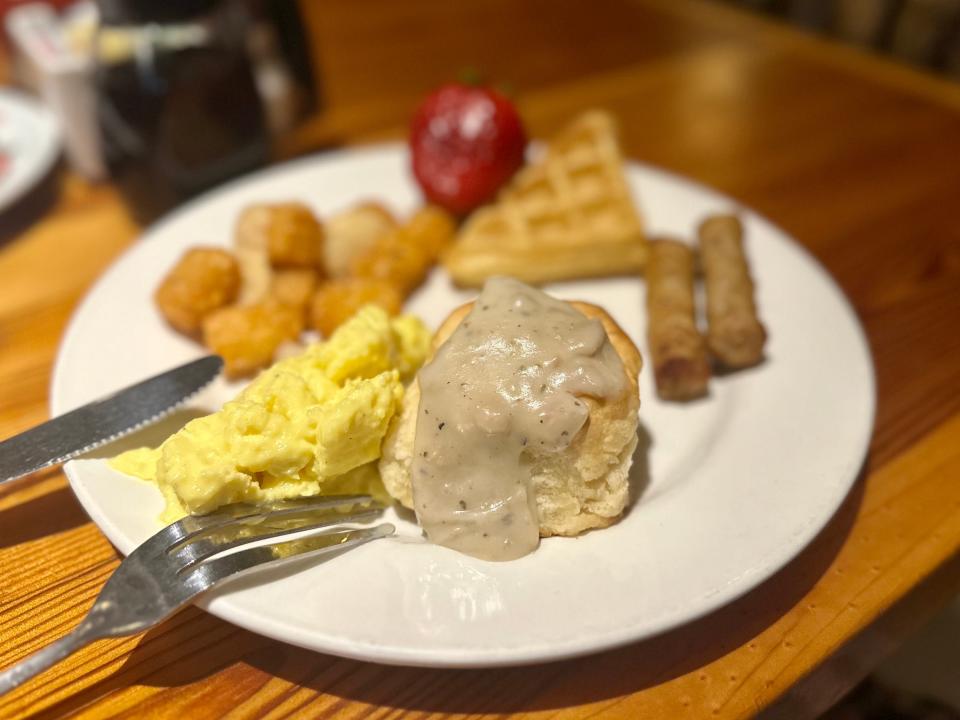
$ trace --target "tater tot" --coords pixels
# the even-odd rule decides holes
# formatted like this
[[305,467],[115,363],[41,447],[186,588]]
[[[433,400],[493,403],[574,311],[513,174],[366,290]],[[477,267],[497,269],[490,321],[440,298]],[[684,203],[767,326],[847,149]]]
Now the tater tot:
[[310,267],[317,268],[322,266],[323,229],[318,220],[308,208],[298,203],[289,203],[271,207],[269,226],[267,230],[267,249],[269,258],[272,265],[279,268],[296,267]]
[[241,276],[241,288],[236,302],[241,305],[250,305],[260,302],[268,296],[272,281],[273,271],[268,254],[268,233],[274,206],[265,204],[256,204],[245,207],[238,217],[234,231],[235,254],[238,262]]
[[268,234],[273,213],[274,206],[267,204],[256,204],[245,207],[238,216],[234,231],[234,244],[239,249],[259,250],[266,253],[268,245]]
[[354,260],[351,268],[353,276],[382,280],[393,284],[404,297],[420,285],[444,248],[452,241],[455,228],[453,218],[444,211],[434,206],[426,206],[419,210],[403,225],[384,236],[365,252]]
[[228,378],[245,377],[267,366],[271,363],[278,348],[285,343],[297,339],[303,328],[303,316],[300,310],[271,299],[249,306],[234,306],[223,308],[209,315],[203,322],[203,341],[207,348],[224,358],[224,372]]
[[324,260],[328,277],[335,278],[347,277],[350,273],[351,265],[355,259],[366,252],[382,237],[397,227],[397,220],[382,204],[375,202],[365,202],[335,214],[325,221]]
[[238,247],[235,254],[241,277],[241,287],[236,302],[241,305],[250,305],[262,301],[269,295],[274,275],[277,271],[272,268],[265,250],[245,247]]
[[646,281],[646,300],[648,320],[648,337],[658,395],[664,400],[690,400],[704,395],[707,391],[710,369],[704,340],[696,325],[693,286],[693,251],[684,242],[662,239],[650,243]]
[[399,313],[402,306],[402,297],[394,286],[387,282],[357,277],[323,282],[314,295],[311,304],[311,326],[328,338],[338,326],[348,319],[358,310],[366,304],[377,304],[393,315]]
[[707,345],[713,357],[728,368],[741,368],[755,365],[762,360],[766,334],[765,328],[758,319],[754,298],[754,288],[743,247],[741,223],[736,216],[725,215],[708,218],[701,224],[698,231],[701,263],[705,282],[707,314]]
[[270,293],[273,298],[286,305],[305,311],[309,304],[318,283],[318,274],[316,270],[311,268],[292,268],[274,271]]
[[431,264],[429,257],[421,247],[406,241],[401,230],[396,230],[383,238],[365,253],[354,261],[351,268],[353,276],[385,282],[393,285],[397,290],[404,297],[422,283]]
[[236,298],[240,288],[241,278],[236,259],[228,252],[222,249],[197,247],[187,250],[165,277],[155,292],[155,301],[160,311],[169,324],[178,330],[187,334],[196,334],[200,329],[204,318],[210,313],[232,302]]
[[408,242],[419,245],[432,262],[436,262],[440,255],[453,241],[456,230],[456,224],[453,216],[438,206],[432,205],[426,205],[413,214],[404,226],[403,230]]

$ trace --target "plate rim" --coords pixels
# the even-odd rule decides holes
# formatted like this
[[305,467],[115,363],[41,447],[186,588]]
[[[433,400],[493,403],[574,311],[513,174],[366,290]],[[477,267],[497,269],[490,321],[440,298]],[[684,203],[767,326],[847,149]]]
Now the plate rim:
[[[807,248],[763,215],[733,197],[687,177],[644,162],[625,157],[625,164],[658,176],[667,181],[692,187],[696,192],[741,207],[778,234],[786,246],[802,255],[833,295],[851,327],[865,366],[868,404],[856,443],[849,444],[844,458],[853,468],[848,479],[829,497],[829,511],[810,519],[789,545],[780,545],[745,582],[729,584],[699,602],[696,612],[686,614],[682,619],[668,618],[633,632],[621,630],[583,642],[574,637],[565,644],[534,645],[523,648],[419,649],[327,635],[311,629],[310,640],[322,639],[322,643],[302,641],[293,626],[270,617],[256,616],[219,596],[194,603],[224,620],[270,638],[318,652],[358,660],[405,666],[467,668],[518,666],[575,658],[621,647],[685,626],[752,592],[801,554],[831,521],[861,476],[874,432],[877,401],[876,367],[868,338],[853,304],[830,273]],[[254,179],[260,181],[293,168],[364,155],[393,154],[405,147],[401,142],[390,142],[348,147],[329,152],[312,154],[274,165],[233,180],[201,194],[144,228],[138,237],[104,269],[74,309],[59,344],[51,378],[49,400],[51,417],[60,409],[58,401],[64,350],[76,330],[76,321],[109,271],[139,247],[143,238],[161,231],[164,226],[216,196]],[[117,548],[119,532],[82,488],[73,461],[63,466],[73,493],[96,525]]]

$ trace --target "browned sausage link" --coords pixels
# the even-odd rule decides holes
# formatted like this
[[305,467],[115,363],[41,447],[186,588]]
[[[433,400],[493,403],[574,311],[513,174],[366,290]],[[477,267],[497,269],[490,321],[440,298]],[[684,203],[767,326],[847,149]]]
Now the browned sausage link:
[[699,226],[700,259],[704,275],[707,301],[707,345],[713,357],[728,368],[740,368],[758,364],[762,359],[766,333],[758,318],[754,298],[754,288],[743,247],[741,223],[736,216],[724,215],[709,218]]
[[685,244],[676,240],[660,239],[650,244],[646,283],[647,287],[648,340],[652,357],[658,395],[664,400],[689,400],[706,394],[710,373],[710,369],[703,338],[696,326],[693,289],[693,251]]

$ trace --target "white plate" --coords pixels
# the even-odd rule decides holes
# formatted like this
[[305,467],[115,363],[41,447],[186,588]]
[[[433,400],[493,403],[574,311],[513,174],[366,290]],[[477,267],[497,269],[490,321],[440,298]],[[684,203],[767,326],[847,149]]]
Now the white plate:
[[61,142],[59,126],[53,114],[35,100],[21,93],[0,88],[0,154],[5,155],[7,164],[6,169],[0,172],[0,212],[13,203],[42,179],[58,156]]
[[[534,554],[509,563],[487,563],[420,541],[417,526],[395,519],[403,537],[373,543],[297,573],[236,582],[201,603],[213,614],[264,635],[324,652],[378,662],[432,666],[485,666],[530,663],[589,653],[643,638],[699,617],[753,588],[796,555],[826,523],[854,482],[870,437],[874,407],[874,381],[870,353],[853,312],[826,272],[783,233],[753,213],[744,211],[749,253],[758,282],[759,305],[770,332],[767,361],[761,367],[713,380],[709,399],[683,406],[658,402],[648,368],[641,375],[641,421],[653,440],[648,456],[638,466],[635,482],[646,485],[631,513],[615,526],[574,539],[548,538]],[[154,308],[150,296],[161,275],[191,244],[228,244],[236,215],[247,203],[300,198],[323,214],[373,196],[404,212],[418,202],[401,146],[387,146],[306,159],[267,170],[210,193],[163,220],[102,276],[75,314],[61,348],[51,388],[54,415],[201,354],[198,346],[166,329]],[[114,472],[101,459],[71,462],[66,471],[81,503],[111,541],[125,554],[157,530],[162,497],[152,486]],[[732,202],[691,182],[633,163],[628,175],[651,231],[688,236],[705,213],[731,209]],[[558,284],[550,289],[561,297],[585,299],[605,306],[646,354],[642,283],[634,278]],[[434,325],[470,294],[453,289],[445,275],[437,270],[408,306]],[[209,411],[237,391],[219,382],[194,404]]]

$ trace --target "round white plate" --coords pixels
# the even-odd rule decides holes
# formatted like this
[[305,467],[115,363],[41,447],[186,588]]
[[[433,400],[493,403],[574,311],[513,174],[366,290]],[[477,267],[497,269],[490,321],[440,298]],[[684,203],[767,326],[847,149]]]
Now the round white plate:
[[12,204],[42,179],[59,154],[61,139],[59,127],[53,114],[34,99],[15,91],[0,88],[0,155],[5,156],[0,174],[0,212]]
[[[417,527],[388,513],[401,530],[398,538],[378,541],[301,571],[240,580],[201,602],[211,613],[258,633],[324,652],[377,662],[432,666],[485,666],[530,663],[589,653],[643,638],[699,617],[753,588],[796,555],[826,523],[854,482],[870,437],[874,407],[874,379],[869,349],[852,310],[826,272],[784,234],[754,213],[742,210],[762,315],[770,333],[766,362],[757,368],[712,380],[710,398],[687,405],[665,404],[656,399],[649,368],[641,375],[641,422],[651,439],[648,453],[639,455],[633,480],[643,491],[628,515],[615,526],[574,539],[548,538],[535,553],[514,562],[489,563],[423,542]],[[402,146],[384,146],[301,160],[244,178],[196,200],[162,221],[105,273],[76,312],[61,347],[52,385],[52,410],[55,415],[202,354],[200,347],[165,328],[150,297],[159,279],[187,246],[229,243],[236,214],[248,203],[301,198],[323,215],[366,198],[380,198],[399,211],[410,211],[418,203]],[[162,501],[155,487],[112,471],[102,459],[69,463],[67,473],[81,503],[111,541],[125,554],[157,530]],[[688,181],[633,163],[628,175],[650,231],[688,236],[705,213],[732,209],[733,202]],[[557,284],[549,289],[561,297],[585,299],[606,307],[646,355],[642,281],[634,278]],[[433,326],[472,293],[457,291],[439,269],[408,304]],[[192,404],[200,411],[211,411],[237,391],[219,380]]]

